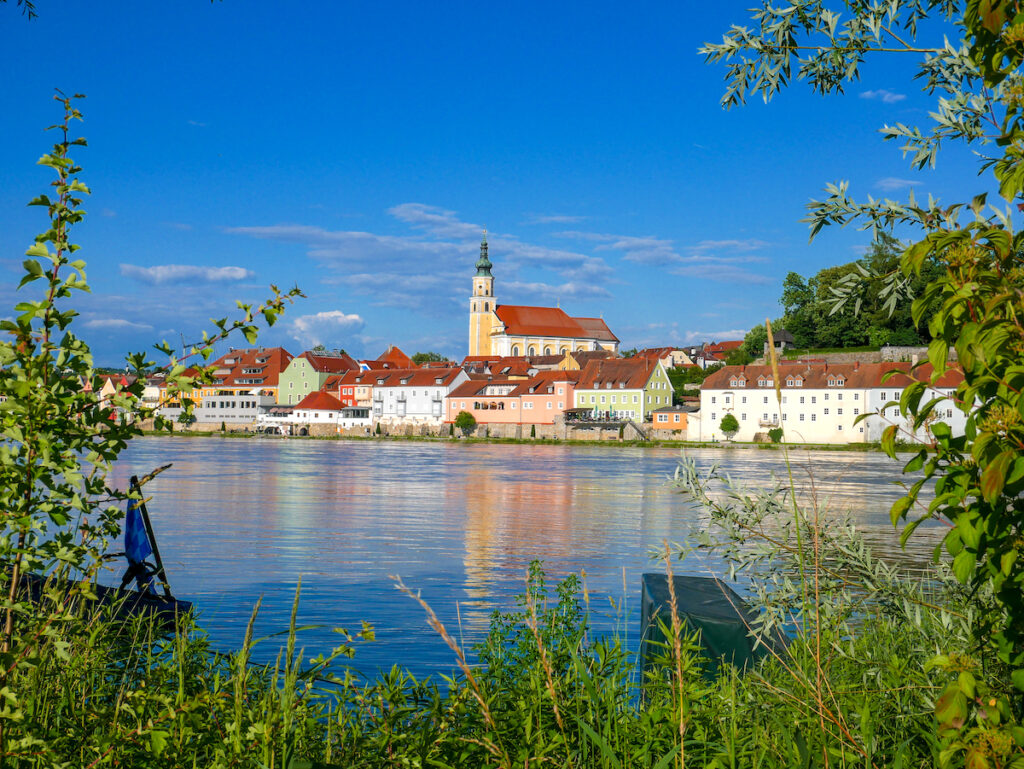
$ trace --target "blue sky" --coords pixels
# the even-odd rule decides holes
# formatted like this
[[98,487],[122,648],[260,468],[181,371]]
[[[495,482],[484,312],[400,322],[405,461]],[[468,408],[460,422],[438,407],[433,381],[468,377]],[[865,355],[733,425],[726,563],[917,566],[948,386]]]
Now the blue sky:
[[747,24],[749,0],[714,3],[449,3],[243,2],[97,3],[39,0],[39,18],[28,22],[12,1],[0,6],[0,133],[0,300],[13,307],[24,251],[45,222],[39,209],[24,207],[51,179],[35,162],[52,141],[42,129],[59,118],[53,88],[85,93],[83,134],[91,145],[76,155],[92,193],[88,219],[75,232],[94,293],[75,302],[82,315],[79,330],[107,366],[164,338],[176,346],[230,311],[236,299],[259,301],[268,285],[299,286],[307,295],[260,341],[298,353],[319,342],[373,358],[390,344],[462,357],[466,353],[468,296],[482,228],[487,227],[499,303],[560,305],[574,315],[602,315],[627,347],[737,338],[767,316],[776,317],[782,278],[855,259],[869,238],[854,229],[827,231],[809,245],[804,206],[829,182],[849,179],[853,195],[904,197],[911,186],[950,201],[981,191],[969,154],[946,154],[936,170],[917,173],[877,131],[886,122],[924,123],[933,103],[912,80],[913,58],[871,61],[844,96],[823,98],[798,85],[771,102],[723,111],[723,67],[706,65],[696,49],[734,24]]

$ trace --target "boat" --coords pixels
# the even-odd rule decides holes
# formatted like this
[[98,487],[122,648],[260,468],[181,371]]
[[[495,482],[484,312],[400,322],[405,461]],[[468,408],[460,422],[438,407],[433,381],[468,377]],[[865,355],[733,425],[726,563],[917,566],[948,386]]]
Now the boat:
[[30,573],[21,575],[19,588],[26,592],[29,599],[38,602],[48,587],[67,594],[75,594],[75,599],[97,606],[109,607],[114,617],[125,620],[136,617],[154,618],[160,625],[172,625],[181,617],[192,611],[193,603],[175,598],[172,594],[142,490],[142,486],[172,465],[168,464],[156,469],[142,478],[132,475],[129,486],[131,493],[125,519],[125,552],[108,554],[107,559],[126,558],[127,566],[119,587],[114,587],[91,582],[87,588],[83,581]]

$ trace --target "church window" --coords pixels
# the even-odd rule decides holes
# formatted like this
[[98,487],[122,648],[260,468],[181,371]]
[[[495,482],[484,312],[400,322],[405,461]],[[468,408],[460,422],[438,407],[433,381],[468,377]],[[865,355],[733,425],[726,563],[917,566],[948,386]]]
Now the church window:
[[528,349],[528,355],[532,355],[531,356],[536,354],[535,349],[535,347],[531,345]]
[[551,350],[550,346],[545,346],[544,349],[544,355],[549,355],[551,354]]
[[512,356],[515,357],[519,356],[519,346],[517,345],[513,345],[512,350]]
[[487,312],[489,311],[489,303],[487,302],[485,302],[484,307],[484,311]]

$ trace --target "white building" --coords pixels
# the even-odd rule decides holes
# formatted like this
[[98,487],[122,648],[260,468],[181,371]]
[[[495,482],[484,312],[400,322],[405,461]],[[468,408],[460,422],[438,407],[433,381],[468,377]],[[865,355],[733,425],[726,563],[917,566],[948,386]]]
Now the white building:
[[[777,396],[772,368],[766,365],[724,367],[707,378],[701,387],[700,423],[690,428],[691,440],[724,439],[720,424],[726,414],[732,414],[741,426],[733,440],[753,442],[755,434],[782,427],[788,441],[794,443],[851,443],[879,441],[885,428],[895,423],[899,429],[897,440],[925,442],[930,440],[928,424],[915,434],[894,405],[885,408],[885,404],[898,400],[904,389],[914,381],[930,382],[932,367],[925,364],[912,373],[910,363],[833,364],[823,363],[798,363],[779,366],[781,402]],[[967,415],[953,404],[952,396],[962,379],[960,369],[953,369],[927,388],[921,402],[925,403],[934,398],[946,398],[936,409],[936,419],[949,425],[954,434],[963,434]],[[886,379],[886,374],[894,370],[904,372]],[[871,415],[858,422],[862,414]]]
[[371,371],[374,377],[372,395],[372,416],[375,421],[390,425],[439,425],[444,421],[445,413],[444,409],[445,399],[455,387],[470,378],[462,368],[426,368]]

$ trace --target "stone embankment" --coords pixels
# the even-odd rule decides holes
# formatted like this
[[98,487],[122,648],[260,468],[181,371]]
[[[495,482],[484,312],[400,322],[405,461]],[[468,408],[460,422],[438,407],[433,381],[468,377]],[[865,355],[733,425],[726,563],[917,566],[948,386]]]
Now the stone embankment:
[[[553,425],[526,425],[506,424],[478,425],[470,437],[527,440],[533,438],[540,440],[581,441],[617,441],[621,438],[630,441],[641,439],[641,432],[628,425],[624,426],[621,437],[618,426],[607,428],[594,426],[586,428],[560,423]],[[417,424],[390,424],[380,423],[381,436],[398,437],[430,437],[447,438],[453,433],[458,436],[461,432],[447,424],[437,425]],[[311,437],[353,437],[364,438],[377,436],[376,424],[370,427],[339,428],[328,424],[294,425],[294,435],[307,435]],[[652,431],[649,425],[641,425],[643,439],[652,438],[666,440],[686,440],[686,431]],[[220,423],[195,423],[188,426],[176,424],[173,430],[178,433],[199,433],[220,432]],[[256,426],[252,423],[239,424],[224,423],[225,432],[238,433],[256,433]],[[146,420],[140,426],[145,430],[153,430],[152,420]]]

